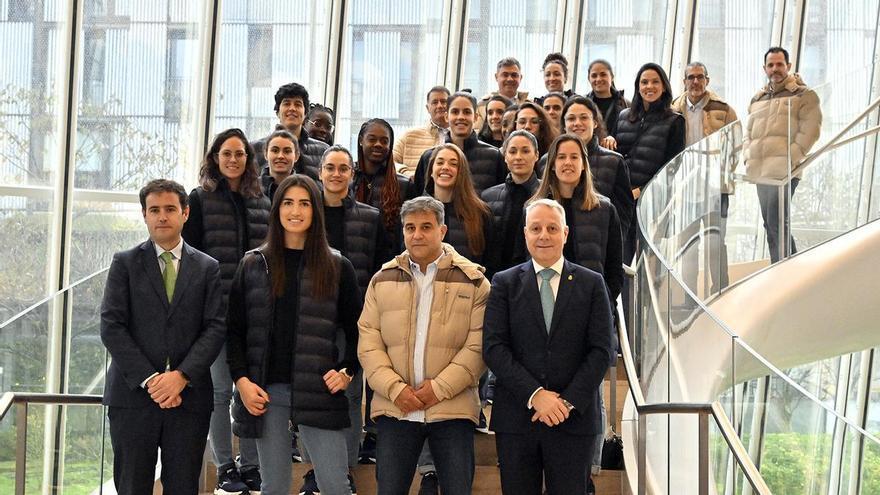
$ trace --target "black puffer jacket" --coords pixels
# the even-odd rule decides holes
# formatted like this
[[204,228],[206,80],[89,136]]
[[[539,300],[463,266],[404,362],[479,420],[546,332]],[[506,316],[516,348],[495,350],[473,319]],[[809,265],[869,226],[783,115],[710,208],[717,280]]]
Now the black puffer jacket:
[[[465,141],[463,152],[467,160],[474,187],[478,195],[484,190],[492,186],[502,183],[507,173],[507,169],[501,152],[493,146],[478,140],[476,133],[472,131],[470,135]],[[429,163],[433,148],[424,151],[420,159],[414,177],[414,184],[419,194],[424,190],[428,178],[431,174]],[[447,143],[453,142],[451,136],[447,135],[445,139]]]
[[380,212],[377,208],[355,201],[351,197],[347,197],[343,200],[344,214],[344,244],[340,246],[332,246],[340,251],[344,256],[350,260],[356,272],[361,296],[365,295],[367,287],[373,275],[381,265],[378,257],[390,256],[382,250],[384,234],[381,224],[382,220]]
[[[509,173],[504,183],[483,191],[482,198],[488,205],[493,215],[494,233],[493,245],[489,248],[487,263],[497,272],[511,267],[523,262],[527,259],[527,252],[523,233],[524,219],[524,208],[525,202],[534,195],[541,183],[535,173],[524,184],[516,184]],[[512,238],[514,242],[508,242]]]
[[[615,136],[618,129],[619,116],[622,111],[630,107],[630,103],[624,96],[624,90],[612,90],[612,97],[614,98],[614,102],[607,111],[603,113],[603,119],[608,135]],[[595,102],[598,99],[592,91],[585,96]]]
[[187,243],[204,252],[219,262],[224,308],[229,294],[229,288],[239,262],[246,251],[257,247],[263,243],[267,234],[270,203],[269,199],[264,196],[243,199],[244,211],[240,211],[226,180],[221,180],[213,192],[205,191],[201,186],[194,189],[189,196],[191,212],[188,222],[184,225],[183,236]]
[[[587,211],[580,208],[579,200],[558,200],[566,210],[567,223],[570,230],[564,252],[569,260],[603,275],[608,289],[610,300],[615,301],[621,290],[624,277],[622,262],[623,255],[622,244],[622,235],[616,211],[608,198],[599,195],[599,206]],[[574,198],[583,197],[579,186],[575,191]]]
[[623,155],[629,168],[631,187],[642,188],[651,180],[662,167],[685,148],[685,117],[663,107],[661,100],[651,105],[647,113],[639,120],[632,122],[628,119],[632,109],[626,109],[621,112],[618,124],[618,131],[615,137],[618,144],[617,151]]
[[[325,150],[330,146],[325,143],[310,137],[307,131],[303,127],[298,143],[300,152],[300,156],[294,165],[294,171],[308,176],[317,181],[319,177],[321,158]],[[251,143],[255,153],[257,161],[264,174],[268,174],[268,166],[265,154],[268,139],[269,135]],[[280,124],[276,126],[275,130],[287,130]]]
[[[342,368],[338,362],[336,341],[338,329],[337,295],[322,301],[312,297],[312,278],[306,269],[299,279],[298,321],[294,330],[294,357],[292,367],[291,396],[291,419],[293,423],[335,430],[350,426],[348,411],[348,400],[344,393],[330,394],[322,377],[329,370]],[[270,272],[266,258],[260,250],[252,250],[245,255],[233,283],[232,294],[237,300],[245,302],[231,306],[228,317],[227,358],[233,379],[245,376],[265,390],[271,332],[275,332],[274,323],[275,299],[272,295]],[[232,410],[234,434],[244,438],[259,438],[262,433],[262,419],[247,412],[237,392]],[[344,258],[333,249],[334,259],[342,271]],[[358,371],[351,365],[347,365],[349,372]]]
[[[486,215],[483,219],[484,251],[478,255],[473,252],[469,246],[464,224],[461,219],[457,216],[453,202],[448,203],[444,203],[444,221],[447,228],[447,232],[442,242],[449,244],[462,256],[475,263],[485,266],[486,258],[486,254],[493,244],[491,236],[492,230],[492,219],[491,215]],[[430,191],[425,191],[429,195],[433,196],[433,188],[429,186]]]
[[[395,217],[395,223],[390,228],[385,224],[383,208],[381,202],[382,197],[381,192],[385,183],[385,168],[380,169],[373,175],[366,174],[356,162],[353,181],[351,186],[352,196],[356,198],[356,193],[361,183],[366,182],[367,196],[361,201],[380,210],[383,228],[385,232],[385,245],[388,251],[388,259],[380,259],[376,261],[380,264],[389,261],[392,256],[402,253],[403,249],[402,229],[399,216]],[[400,203],[417,196],[414,188],[409,178],[401,174],[396,174],[399,189]]]
[[598,144],[598,137],[594,135],[593,139],[588,144],[588,159],[594,183],[594,187],[598,193],[610,199],[618,215],[622,231],[625,235],[628,230],[631,222],[634,209],[635,201],[632,195],[629,170],[622,155],[603,147]]

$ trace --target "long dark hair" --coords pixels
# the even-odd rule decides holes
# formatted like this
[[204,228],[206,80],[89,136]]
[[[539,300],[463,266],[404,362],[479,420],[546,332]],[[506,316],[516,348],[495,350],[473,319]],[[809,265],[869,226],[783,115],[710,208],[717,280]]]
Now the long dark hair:
[[[396,228],[401,205],[400,186],[397,180],[396,168],[393,161],[394,132],[390,124],[382,118],[372,118],[362,124],[357,137],[357,166],[362,172],[366,160],[361,142],[368,128],[375,124],[385,127],[389,134],[389,150],[384,169],[385,180],[380,195],[380,204],[383,215],[383,223],[387,231],[391,231]],[[356,200],[364,203],[368,203],[367,199],[369,187],[366,180],[359,180],[355,192]]]
[[280,208],[287,190],[294,187],[301,187],[307,191],[312,205],[312,219],[307,234],[303,251],[302,264],[303,269],[308,271],[312,281],[312,296],[318,299],[325,299],[333,297],[337,287],[340,269],[330,249],[326,235],[322,197],[314,180],[303,174],[293,174],[282,181],[279,185],[271,206],[266,240],[260,248],[267,258],[270,270],[273,294],[277,298],[283,294],[287,282],[284,257],[285,240],[285,232],[280,220]]
[[480,198],[474,188],[467,159],[461,149],[453,143],[444,143],[435,147],[430,155],[429,168],[430,173],[426,182],[426,191],[433,193],[435,186],[433,176],[433,167],[440,150],[451,150],[456,154],[459,164],[456,179],[453,190],[453,203],[456,215],[461,221],[464,226],[468,247],[474,254],[479,255],[483,253],[486,247],[486,241],[483,228],[490,212],[488,206]]
[[639,70],[635,79],[635,92],[627,119],[631,122],[636,122],[642,119],[648,112],[644,107],[643,101],[639,89],[639,82],[642,74],[648,70],[654,70],[660,77],[663,88],[663,92],[657,102],[650,105],[650,111],[660,111],[664,116],[671,112],[672,92],[671,85],[664,69],[659,65],[655,63],[645,63]]
[[[579,146],[582,156],[582,172],[575,191],[582,190],[583,194],[579,208],[585,211],[589,211],[599,205],[599,198],[595,190],[587,155],[586,145],[576,135],[567,133],[559,136],[551,145],[548,154],[548,158],[544,170],[541,184],[535,194],[529,201],[548,197],[558,201],[562,200],[559,184],[559,180],[555,172],[555,163],[559,147],[566,142],[574,142]],[[578,198],[572,197],[572,204],[577,205],[576,201]]]
[[216,135],[200,166],[199,175],[199,184],[206,192],[212,192],[216,190],[219,183],[225,178],[220,171],[217,156],[223,144],[230,138],[237,138],[242,141],[246,155],[245,171],[242,176],[238,192],[245,198],[258,198],[263,195],[254,152],[243,131],[237,128],[230,128]]
[[540,106],[530,101],[526,101],[519,106],[514,118],[518,119],[521,112],[525,109],[530,109],[536,112],[540,121],[538,134],[535,136],[538,141],[538,148],[539,156],[543,156],[547,152],[550,145],[559,134],[559,132],[552,124],[549,117],[544,109]]

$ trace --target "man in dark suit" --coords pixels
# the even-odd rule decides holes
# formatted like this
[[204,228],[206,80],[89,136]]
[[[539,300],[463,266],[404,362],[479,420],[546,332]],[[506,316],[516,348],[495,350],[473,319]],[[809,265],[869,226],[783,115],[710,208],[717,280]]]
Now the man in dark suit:
[[187,194],[181,185],[169,180],[159,179],[149,182],[140,192],[140,200],[150,239],[139,246],[116,254],[110,267],[101,309],[101,338],[112,358],[106,381],[103,404],[107,406],[114,460],[114,483],[119,494],[152,494],[158,447],[162,453],[162,481],[164,493],[197,494],[199,473],[213,404],[213,391],[209,367],[218,354],[225,337],[225,327],[221,307],[219,268],[217,261],[185,244],[180,235],[188,215]]
[[604,281],[599,274],[565,260],[562,251],[568,234],[563,207],[554,201],[542,199],[527,206],[525,231],[526,244],[532,260],[496,274],[493,279],[484,319],[483,352],[485,362],[497,377],[490,429],[496,432],[496,443],[501,472],[502,491],[506,494],[540,495],[545,481],[548,495],[585,494],[588,463],[592,455],[589,436],[601,433],[599,388],[612,359],[612,318]]

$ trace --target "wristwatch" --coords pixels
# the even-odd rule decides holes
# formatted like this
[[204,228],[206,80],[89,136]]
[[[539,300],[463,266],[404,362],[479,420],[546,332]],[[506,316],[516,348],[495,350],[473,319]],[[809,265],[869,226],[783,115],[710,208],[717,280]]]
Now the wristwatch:
[[570,413],[574,408],[574,405],[570,403],[570,402],[563,398],[560,398],[563,403]]

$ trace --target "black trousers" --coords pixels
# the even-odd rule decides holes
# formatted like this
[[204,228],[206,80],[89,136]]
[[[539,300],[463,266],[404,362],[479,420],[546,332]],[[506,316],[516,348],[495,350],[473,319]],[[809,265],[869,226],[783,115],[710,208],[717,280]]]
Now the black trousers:
[[586,494],[587,472],[592,456],[590,442],[595,436],[583,435],[574,435],[560,431],[557,427],[552,428],[533,422],[520,433],[508,433],[496,432],[496,444],[500,470],[502,493],[506,495],[542,495],[542,481],[546,483],[547,495]]
[[113,475],[117,493],[127,495],[152,495],[155,469],[158,455],[156,450],[161,449],[162,470],[160,475],[164,493],[198,495],[198,482],[210,421],[210,411],[200,412],[189,412],[178,407],[164,410],[157,407],[141,408],[108,407],[111,440],[114,456]]

